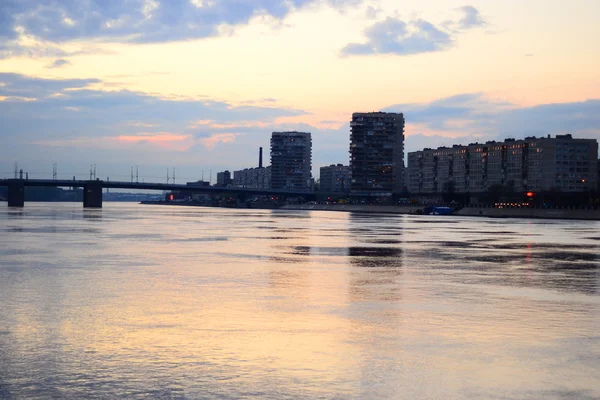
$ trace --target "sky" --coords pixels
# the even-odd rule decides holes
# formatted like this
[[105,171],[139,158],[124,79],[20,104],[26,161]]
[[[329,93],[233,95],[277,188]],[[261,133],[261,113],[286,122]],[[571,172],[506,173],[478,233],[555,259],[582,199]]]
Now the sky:
[[406,151],[482,141],[570,133],[575,137],[600,138],[600,2],[596,0],[403,0],[3,0],[0,9],[0,177],[13,177],[15,163],[33,178],[51,178],[55,162],[59,178],[89,177],[90,165],[95,164],[99,179],[129,180],[131,168],[137,166],[140,181],[165,181],[175,168],[177,183],[211,177],[215,183],[217,172],[257,166],[259,145],[268,153],[271,132],[286,130],[311,131],[313,142],[313,175],[318,176],[318,167],[335,163],[348,164],[349,122],[353,112],[386,111],[403,112],[406,120]]

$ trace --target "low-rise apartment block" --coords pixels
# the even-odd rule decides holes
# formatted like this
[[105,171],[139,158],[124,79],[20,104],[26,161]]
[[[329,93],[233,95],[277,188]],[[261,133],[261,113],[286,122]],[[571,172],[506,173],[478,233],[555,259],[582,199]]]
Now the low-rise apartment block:
[[507,139],[503,142],[472,143],[466,146],[457,145],[435,149],[426,149],[408,154],[407,183],[409,191],[416,194],[441,193],[452,191],[458,193],[479,193],[487,191],[491,186],[498,185],[510,186],[515,191],[548,191],[577,192],[593,190],[598,186],[598,143],[596,139],[577,139],[568,134],[542,138],[530,137],[521,140]]
[[217,173],[217,181],[216,186],[225,187],[231,184],[232,184],[231,174],[230,171],[226,170],[225,171]]
[[336,193],[347,192],[350,190],[350,179],[351,175],[349,166],[345,166],[341,164],[331,164],[333,165],[322,167],[320,169],[320,183],[319,190],[322,192],[338,192]]
[[271,189],[271,167],[260,167],[258,168],[249,168],[241,170],[234,171],[233,181],[233,185],[238,187],[262,189]]

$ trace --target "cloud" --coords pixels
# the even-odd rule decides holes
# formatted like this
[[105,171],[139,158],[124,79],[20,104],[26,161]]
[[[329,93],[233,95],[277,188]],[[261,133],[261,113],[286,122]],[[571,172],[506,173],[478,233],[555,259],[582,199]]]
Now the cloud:
[[54,161],[60,162],[60,177],[85,177],[90,163],[97,163],[101,176],[128,180],[130,165],[144,165],[144,177],[148,180],[163,180],[165,167],[176,167],[182,179],[198,179],[199,165],[208,170],[238,169],[254,165],[257,146],[268,148],[270,135],[273,130],[289,129],[295,126],[278,122],[281,118],[296,117],[308,114],[301,110],[277,107],[273,104],[242,107],[206,98],[196,99],[168,99],[149,94],[124,90],[106,91],[93,89],[104,85],[98,79],[43,79],[16,74],[0,73],[0,119],[2,123],[0,153],[0,177],[11,176],[14,161],[35,177],[51,177],[51,166]]
[[167,132],[163,132],[151,133],[142,132],[135,135],[121,135],[117,137],[117,140],[130,143],[145,142],[155,143],[159,143],[175,141],[183,141],[189,139],[191,135],[174,134]]
[[32,77],[15,73],[0,73],[0,96],[11,98],[16,97],[41,98],[46,98],[59,95],[66,95],[65,93],[72,90],[85,88],[93,84],[102,82],[97,79],[69,79],[55,80]]
[[466,144],[475,142],[481,139],[468,134],[464,134],[453,137],[450,137],[438,134],[415,134],[408,136],[405,142],[405,156],[410,152],[423,150],[425,148],[449,147],[455,144]]
[[[579,102],[544,104],[527,107],[522,107],[509,102],[492,100],[480,93],[463,94],[426,103],[400,104],[384,108],[384,111],[404,112],[407,123],[408,143],[417,143],[416,150],[423,142],[418,135],[423,134],[430,136],[435,135],[446,138],[444,143],[438,143],[438,146],[462,143],[469,141],[503,140],[508,137],[521,138],[528,136],[541,136],[571,133],[577,137],[597,138],[600,134],[600,99],[592,99]],[[464,138],[463,142],[457,141],[457,138]],[[456,137],[450,141],[447,137]]]
[[252,121],[252,120],[233,122],[219,122],[207,120],[200,120],[202,121],[197,121],[192,124],[192,127],[201,126],[206,126],[213,129],[243,129],[251,127],[264,127],[268,125],[268,123],[261,121]]
[[379,14],[381,11],[381,9],[380,8],[376,8],[372,6],[368,6],[365,14],[368,19],[376,19]]
[[[0,59],[23,56],[32,58],[53,57],[64,57],[83,53],[81,52],[77,52],[69,53],[50,43],[44,43],[37,41],[32,42],[25,40],[6,40],[0,35]],[[92,52],[90,50],[85,52]]]
[[135,135],[121,135],[116,138],[116,140],[122,143],[154,145],[160,148],[175,151],[185,151],[192,147],[194,142],[191,134],[180,134],[161,131],[162,132],[140,132]]
[[515,107],[512,103],[496,101],[486,98],[484,94],[480,93],[468,93],[435,100],[428,103],[418,103],[398,104],[384,108],[384,111],[399,112],[403,112],[409,118],[411,123],[423,124],[431,129],[439,131],[449,131],[455,127],[454,121],[474,120],[489,114],[494,113],[506,108]]
[[[3,122],[3,140],[13,140],[23,145],[23,154],[26,154],[27,143],[44,141],[47,146],[53,141],[63,146],[71,139],[74,148],[81,143],[80,139],[116,137],[120,143],[147,143],[159,146],[194,138],[199,129],[211,135],[233,128],[241,133],[247,128],[255,126],[266,126],[281,117],[305,115],[305,111],[267,106],[237,106],[209,99],[195,100],[166,99],[143,93],[124,90],[114,91],[93,90],[91,86],[102,82],[96,79],[70,79],[59,80],[36,78],[10,73],[0,73],[0,118]],[[229,143],[224,136],[220,142]]]
[[212,150],[215,148],[218,143],[231,143],[235,141],[237,135],[232,133],[216,133],[218,134],[213,134],[208,137],[199,139],[199,140],[207,149]]
[[487,25],[487,23],[476,8],[472,6],[462,6],[459,10],[463,12],[462,18],[458,21],[459,25],[459,29],[469,29],[478,27],[482,27]]
[[70,65],[71,64],[68,60],[64,59],[58,59],[45,67],[47,68],[58,68],[62,67],[66,65]]
[[471,6],[466,6],[459,9],[462,14],[461,18],[456,21],[448,21],[438,26],[423,19],[419,19],[407,22],[394,17],[388,17],[384,20],[377,22],[365,30],[366,43],[350,43],[343,48],[341,52],[343,56],[359,55],[392,54],[404,56],[432,52],[444,51],[454,46],[455,36],[460,31],[486,25],[478,10]]
[[313,4],[325,4],[340,9],[360,3],[361,0],[181,0],[84,0],[3,0],[0,9],[0,55],[7,56],[26,54],[32,56],[39,55],[45,46],[37,49],[19,44],[19,38],[26,37],[49,45],[84,39],[97,39],[114,42],[143,43],[156,43],[208,37],[220,35],[223,27],[247,24],[254,17],[265,15],[279,21],[295,10]]

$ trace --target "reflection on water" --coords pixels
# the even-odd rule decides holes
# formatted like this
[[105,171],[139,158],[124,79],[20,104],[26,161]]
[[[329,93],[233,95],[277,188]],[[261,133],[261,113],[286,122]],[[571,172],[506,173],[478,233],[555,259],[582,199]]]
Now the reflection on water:
[[97,220],[101,220],[103,215],[102,214],[102,210],[100,209],[84,209],[83,212],[83,217],[84,219]]
[[0,209],[0,398],[240,398],[575,399],[600,399],[600,251],[598,222],[352,214],[328,212],[295,212],[106,204],[103,210],[82,210],[80,204],[27,204],[23,210]]

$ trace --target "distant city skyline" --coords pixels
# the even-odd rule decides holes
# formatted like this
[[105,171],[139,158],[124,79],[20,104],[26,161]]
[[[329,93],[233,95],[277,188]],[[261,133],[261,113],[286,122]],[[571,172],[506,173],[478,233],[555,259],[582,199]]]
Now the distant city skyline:
[[559,0],[501,1],[377,0],[278,0],[246,2],[243,7],[232,1],[201,2],[135,1],[109,6],[104,1],[58,2],[50,8],[37,1],[24,2],[8,0],[0,13],[0,177],[12,177],[14,161],[33,177],[51,178],[55,162],[59,177],[87,177],[90,164],[97,164],[97,177],[128,180],[131,166],[139,166],[139,180],[166,181],[166,168],[176,168],[178,182],[200,179],[202,171],[216,182],[216,172],[256,167],[256,148],[268,146],[272,131],[312,132],[313,149],[312,176],[318,176],[321,165],[347,164],[351,113],[377,111],[402,112],[406,120],[405,153],[428,147],[570,133],[579,138],[600,138],[600,50],[599,2],[592,0],[576,0],[566,4]]

